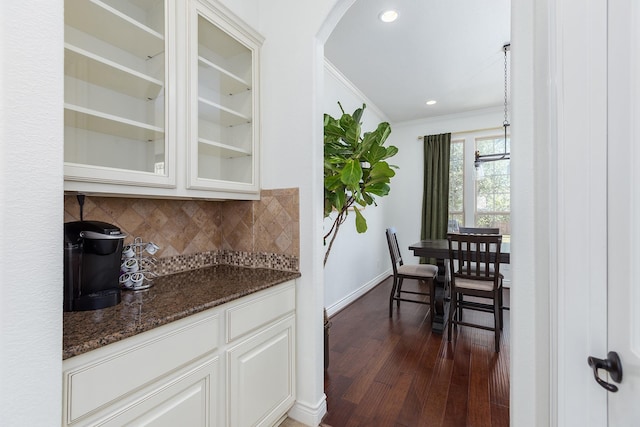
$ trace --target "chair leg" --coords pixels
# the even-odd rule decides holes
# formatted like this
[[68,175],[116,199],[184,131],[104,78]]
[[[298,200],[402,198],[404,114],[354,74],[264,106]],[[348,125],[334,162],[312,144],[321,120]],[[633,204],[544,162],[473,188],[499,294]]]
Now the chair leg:
[[500,344],[501,324],[502,320],[501,319],[500,298],[501,290],[499,289],[494,292],[494,321],[495,343],[495,351],[498,352],[500,351]]
[[435,283],[433,279],[429,279],[428,281],[429,291],[429,300],[430,306],[431,320],[432,325],[434,320],[435,314]]
[[400,302],[401,290],[403,282],[403,277],[400,277],[398,281],[397,289],[396,291],[396,295],[398,299],[396,300],[398,309],[400,306]]
[[460,321],[460,323],[463,319],[463,308],[462,310],[464,299],[464,295],[460,293],[459,295],[458,293],[458,313],[457,311],[458,321]]
[[448,321],[448,341],[451,342],[453,324],[455,319],[455,312],[457,308],[457,295],[455,291],[452,286],[451,291],[451,297],[449,310]]
[[499,310],[500,318],[499,316],[500,322],[500,330],[504,329],[503,328],[503,318],[504,314],[503,309],[504,311],[503,296],[503,289],[504,288],[500,287],[499,294]]
[[390,296],[389,307],[389,317],[392,317],[393,303],[396,290],[398,281],[398,280],[394,275],[394,278]]

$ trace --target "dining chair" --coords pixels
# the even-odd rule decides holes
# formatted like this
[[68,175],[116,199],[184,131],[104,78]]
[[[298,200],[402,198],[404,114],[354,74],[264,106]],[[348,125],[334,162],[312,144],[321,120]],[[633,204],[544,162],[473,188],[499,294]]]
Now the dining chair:
[[[459,227],[457,232],[464,234],[500,234],[500,229],[491,227]],[[462,321],[462,311],[458,311],[458,319]],[[464,298],[463,295],[459,295],[459,301],[463,301]]]
[[[503,327],[502,277],[500,273],[500,250],[503,236],[496,234],[479,234],[449,233],[447,237],[449,250],[451,303],[448,320],[448,341],[451,341],[452,329],[456,329],[459,325],[494,331],[495,337],[495,351],[499,353],[500,333]],[[493,327],[462,321],[460,314],[463,309],[467,309],[493,313],[494,320]],[[492,303],[487,303],[461,299],[460,296],[480,297],[490,299]],[[459,263],[459,268],[455,268],[456,259]]]
[[[430,304],[431,319],[433,320],[435,305],[434,301],[435,295],[435,278],[438,272],[438,267],[430,264],[408,265],[404,264],[399,247],[396,229],[392,227],[386,229],[386,236],[392,264],[393,272],[393,284],[390,296],[389,309],[389,317],[392,317],[393,303],[395,300],[399,309],[401,301],[423,304]],[[420,281],[425,281],[429,289],[428,293],[419,291],[407,290],[402,289],[403,279],[412,279]],[[418,295],[429,295],[429,301],[420,300]],[[404,298],[401,294],[415,294],[416,298]]]

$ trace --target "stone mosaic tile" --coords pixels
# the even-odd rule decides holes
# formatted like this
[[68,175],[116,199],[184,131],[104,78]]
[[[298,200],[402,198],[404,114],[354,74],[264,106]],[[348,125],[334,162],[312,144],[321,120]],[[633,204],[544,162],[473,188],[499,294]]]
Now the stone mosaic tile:
[[[124,243],[131,243],[135,237],[141,237],[144,242],[152,241],[160,246],[157,257],[192,254],[220,249],[222,240],[221,206],[222,202],[201,202],[177,200],[166,200],[87,196],[85,199],[84,220],[96,220],[111,223],[119,227],[128,236]],[[79,220],[79,207],[75,196],[64,196],[65,222]]]
[[271,190],[262,190],[261,199],[253,202],[255,206],[254,235],[254,252],[280,253],[297,257],[299,256],[299,193],[297,188],[293,189]]

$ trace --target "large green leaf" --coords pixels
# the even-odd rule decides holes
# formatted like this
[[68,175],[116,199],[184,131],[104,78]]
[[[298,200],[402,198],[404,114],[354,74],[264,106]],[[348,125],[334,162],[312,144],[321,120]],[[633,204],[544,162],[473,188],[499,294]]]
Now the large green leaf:
[[329,176],[325,176],[324,181],[324,187],[328,190],[338,190],[342,188],[343,186],[340,175],[331,175]]
[[339,193],[335,193],[335,197],[333,201],[333,204],[338,211],[342,210],[346,202],[346,194],[343,192],[337,192]]
[[390,190],[390,186],[385,182],[380,182],[378,183],[377,183],[366,186],[366,189],[367,193],[373,194],[377,196],[382,197],[388,195],[388,194]]
[[353,119],[356,123],[361,123],[361,119],[365,108],[366,108],[366,104],[363,103],[363,104],[362,108],[360,108],[356,109],[352,115]]
[[349,159],[345,164],[341,174],[341,180],[346,186],[351,187],[356,186],[360,181],[362,177],[362,169],[360,164],[357,160]]
[[398,148],[394,146],[390,146],[386,148],[386,154],[384,158],[389,158],[395,156],[398,152]]
[[369,179],[373,181],[378,181],[381,179],[385,179],[387,182],[391,177],[395,176],[395,171],[393,171],[386,162],[382,161],[375,164],[372,168],[369,175]]
[[362,194],[362,200],[359,204],[363,206],[374,204],[375,200],[373,197],[374,196],[367,191],[364,191],[360,194]]
[[374,165],[379,161],[384,159],[387,153],[387,149],[379,145],[373,145],[370,149],[365,155],[364,157],[370,164]]
[[356,153],[357,157],[366,157],[367,154],[372,147],[378,144],[378,136],[374,133],[368,132],[363,135],[362,141]]
[[363,233],[367,231],[367,223],[365,219],[362,214],[361,214],[359,209],[354,206],[356,229],[358,233]]
[[381,145],[386,141],[391,132],[391,128],[389,123],[387,122],[381,122],[378,126],[376,130],[376,131],[379,135],[379,141]]

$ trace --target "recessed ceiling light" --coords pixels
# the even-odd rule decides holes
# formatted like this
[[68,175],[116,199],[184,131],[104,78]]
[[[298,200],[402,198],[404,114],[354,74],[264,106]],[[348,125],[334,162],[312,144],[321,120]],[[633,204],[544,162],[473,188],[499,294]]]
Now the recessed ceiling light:
[[435,100],[430,100],[425,103],[428,105],[433,105],[437,103],[437,101]]
[[387,10],[380,13],[379,18],[382,22],[389,23],[395,21],[398,17],[398,12],[394,10]]

